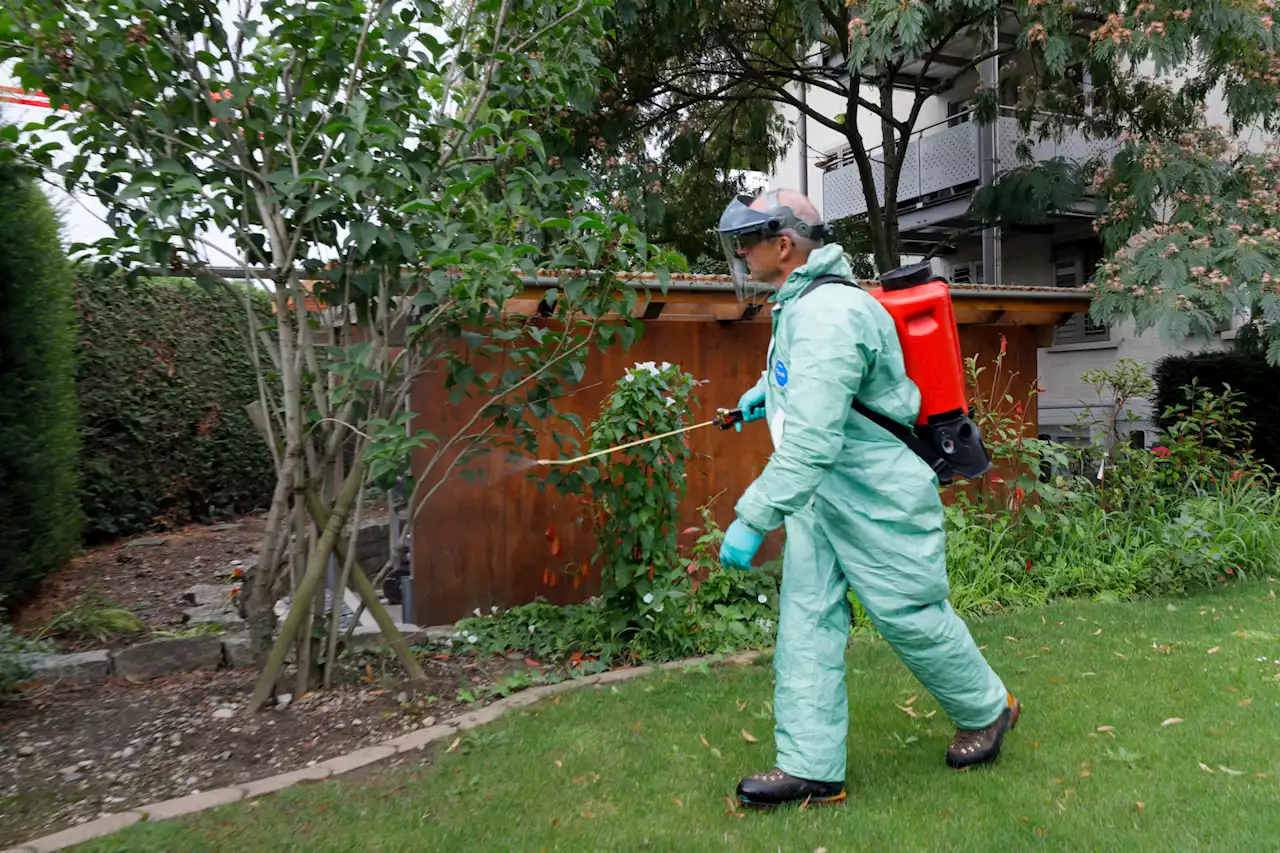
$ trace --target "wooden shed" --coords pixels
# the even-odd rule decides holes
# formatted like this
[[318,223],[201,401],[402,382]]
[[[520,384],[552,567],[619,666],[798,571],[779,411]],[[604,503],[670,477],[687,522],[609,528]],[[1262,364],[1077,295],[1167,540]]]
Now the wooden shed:
[[[576,525],[577,509],[550,490],[541,491],[529,471],[512,471],[502,454],[493,454],[476,465],[484,472],[477,482],[458,477],[439,489],[413,526],[413,615],[417,624],[445,624],[479,610],[529,603],[539,596],[560,604],[582,600],[599,590],[596,575],[577,589],[562,581],[553,586],[544,583],[544,573],[588,560],[595,550],[589,532]],[[730,278],[721,276],[675,276],[664,296],[653,279],[634,282],[645,289],[635,313],[644,321],[644,333],[632,348],[592,352],[580,390],[556,405],[590,423],[623,371],[638,361],[675,362],[706,384],[699,389],[700,409],[691,413],[692,423],[711,418],[718,407],[732,407],[763,370],[770,331],[769,312],[745,313],[735,296]],[[1049,344],[1055,326],[1088,307],[1089,295],[1082,290],[952,285],[952,296],[964,352],[988,364],[1006,341],[1005,370],[1018,372],[1010,393],[1024,398],[1037,378],[1037,348]],[[683,514],[688,524],[699,523],[698,508],[716,495],[715,517],[722,526],[731,522],[733,504],[767,463],[771,447],[767,429],[756,423],[738,433],[708,428],[690,433],[692,451]],[[466,408],[450,405],[440,383],[427,378],[415,387],[411,407],[434,434],[450,434],[466,422]],[[555,279],[527,279],[525,291],[507,307],[515,314],[532,313]],[[766,561],[780,554],[784,536],[780,529],[768,537],[759,557]],[[553,556],[544,532],[554,525],[564,550]],[[554,455],[554,445],[548,440],[544,448]]]

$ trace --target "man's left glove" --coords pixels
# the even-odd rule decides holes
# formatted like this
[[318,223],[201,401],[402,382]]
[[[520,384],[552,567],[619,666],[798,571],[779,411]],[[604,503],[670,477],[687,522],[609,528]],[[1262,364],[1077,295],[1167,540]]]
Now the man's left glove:
[[727,568],[750,569],[752,560],[763,541],[762,535],[736,518],[724,535],[719,557],[722,565]]

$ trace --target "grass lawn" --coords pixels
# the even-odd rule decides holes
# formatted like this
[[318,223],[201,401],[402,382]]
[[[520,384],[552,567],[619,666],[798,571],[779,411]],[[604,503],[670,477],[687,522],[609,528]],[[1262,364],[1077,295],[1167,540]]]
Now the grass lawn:
[[676,851],[1013,851],[1280,850],[1280,585],[1261,582],[1190,599],[1118,605],[1080,603],[971,623],[979,644],[1024,704],[1024,714],[997,766],[961,774],[944,767],[943,756],[952,729],[884,643],[859,641],[849,652],[851,717],[849,800],[845,805],[765,814],[731,812],[726,802],[740,776],[771,765],[771,666],[728,666],[660,675],[611,687],[582,690],[511,715],[470,735],[452,754],[441,749],[429,764],[308,786],[175,822],[139,825],[77,851],[185,851],[349,853],[353,851]]

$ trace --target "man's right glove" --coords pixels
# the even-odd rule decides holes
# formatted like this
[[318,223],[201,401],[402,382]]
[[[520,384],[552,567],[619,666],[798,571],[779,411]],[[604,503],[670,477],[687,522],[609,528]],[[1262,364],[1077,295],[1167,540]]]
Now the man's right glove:
[[764,390],[758,387],[753,387],[743,394],[739,401],[738,406],[742,413],[743,417],[741,422],[735,424],[736,431],[741,432],[742,422],[749,422],[765,418],[766,412]]
[[725,532],[719,557],[721,563],[724,568],[750,569],[752,560],[763,541],[763,536],[740,520],[736,519]]

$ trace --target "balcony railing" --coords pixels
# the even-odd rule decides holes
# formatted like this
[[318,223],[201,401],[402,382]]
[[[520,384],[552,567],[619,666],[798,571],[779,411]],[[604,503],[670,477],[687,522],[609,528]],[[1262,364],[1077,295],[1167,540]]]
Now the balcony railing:
[[[958,194],[976,186],[980,179],[979,128],[970,110],[916,131],[909,142],[899,178],[898,199],[900,205]],[[1115,149],[1119,142],[1113,139],[1088,139],[1077,131],[1067,131],[1061,140],[1037,138],[1039,123],[1034,124],[1030,136],[1024,135],[1016,118],[1007,114],[998,117],[996,123],[996,174],[1018,166],[1017,148],[1026,139],[1035,162],[1040,162],[1059,157],[1078,163]],[[868,207],[852,149],[846,146],[833,152],[819,164],[823,167],[824,216],[828,221],[865,214]],[[884,166],[882,145],[868,151],[879,202],[884,203]]]

